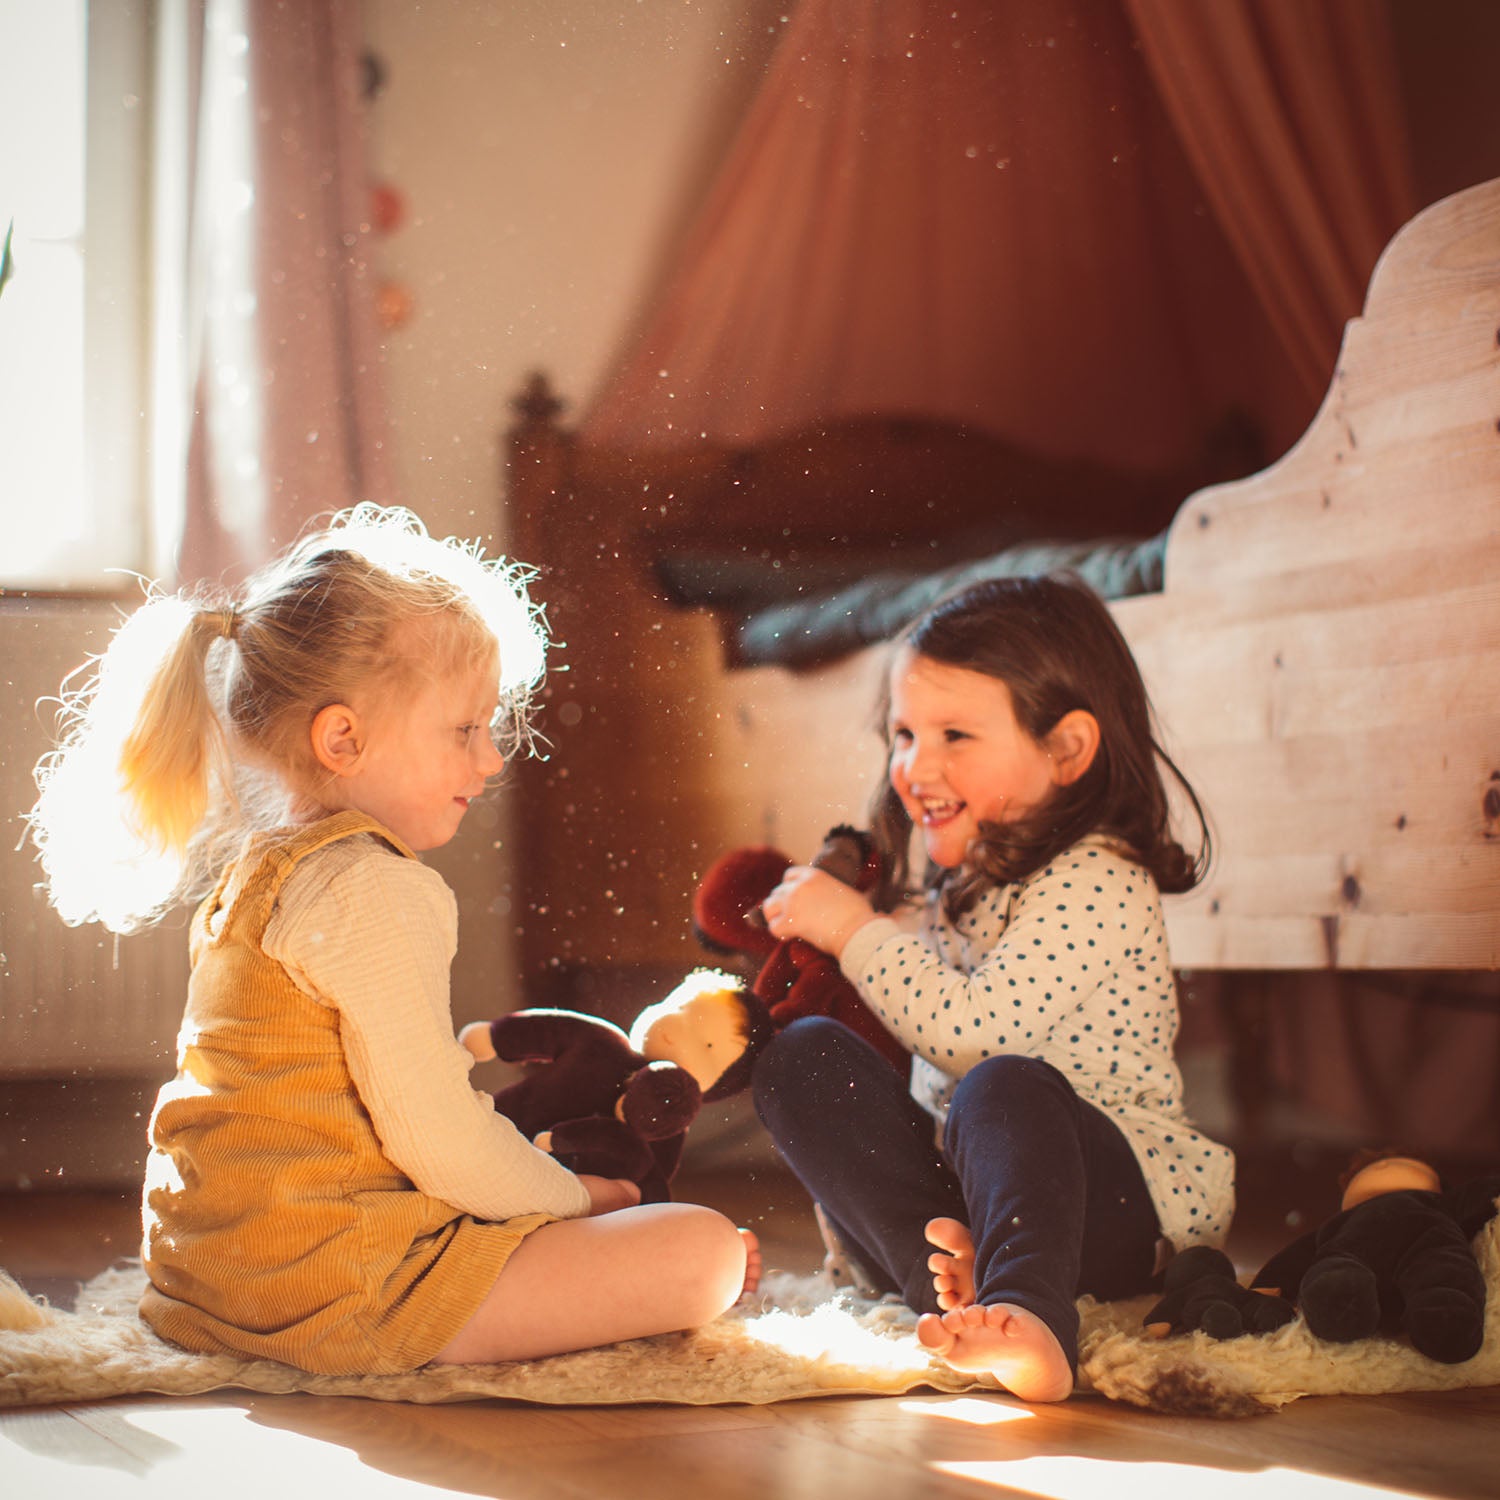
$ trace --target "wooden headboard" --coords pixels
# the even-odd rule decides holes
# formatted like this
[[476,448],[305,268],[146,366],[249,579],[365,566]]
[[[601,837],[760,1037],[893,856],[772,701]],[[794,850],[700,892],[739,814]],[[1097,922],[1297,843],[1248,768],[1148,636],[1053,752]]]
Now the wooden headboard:
[[[1500,180],[1432,205],[1394,238],[1374,274],[1363,315],[1349,324],[1328,397],[1303,440],[1279,462],[1247,479],[1196,492],[1170,522],[1164,591],[1111,605],[1140,661],[1169,745],[1211,812],[1219,855],[1208,884],[1167,904],[1175,962],[1194,969],[1488,969],[1500,966]],[[715,619],[666,604],[649,568],[677,516],[770,519],[758,544],[775,567],[776,509],[790,473],[817,474],[815,491],[794,498],[831,516],[830,536],[870,509],[875,486],[904,483],[889,446],[912,441],[909,426],[874,423],[791,455],[700,453],[670,458],[589,451],[560,426],[551,395],[537,384],[519,398],[506,472],[514,551],[542,569],[538,589],[562,648],[542,706],[551,759],[521,768],[517,788],[527,1001],[626,1012],[704,957],[688,929],[690,895],[708,862],[727,847],[763,840],[803,857],[833,822],[860,818],[882,762],[870,718],[885,652],[874,647],[812,672],[725,669]],[[984,455],[970,436],[964,489],[947,501],[961,518],[1015,479],[974,473]]]

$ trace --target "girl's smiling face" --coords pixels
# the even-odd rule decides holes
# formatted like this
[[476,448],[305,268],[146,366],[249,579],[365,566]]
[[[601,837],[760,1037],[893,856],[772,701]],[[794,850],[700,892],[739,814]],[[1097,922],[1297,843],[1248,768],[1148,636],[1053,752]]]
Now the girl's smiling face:
[[928,858],[943,868],[961,865],[983,822],[1007,822],[1032,812],[1044,802],[1061,779],[1049,748],[1031,737],[1017,720],[1008,686],[996,677],[924,657],[907,646],[900,649],[892,665],[888,730],[890,783],[913,823],[921,829]]

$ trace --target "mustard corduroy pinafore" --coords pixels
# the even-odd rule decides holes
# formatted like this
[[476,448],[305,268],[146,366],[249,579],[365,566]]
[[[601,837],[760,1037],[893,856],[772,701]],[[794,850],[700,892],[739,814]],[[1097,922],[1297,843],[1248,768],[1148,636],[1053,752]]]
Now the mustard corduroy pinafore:
[[340,1041],[338,1010],[307,997],[261,947],[281,887],[300,862],[335,840],[371,832],[407,858],[415,855],[363,813],[341,813],[312,825],[253,836],[193,918],[192,969],[176,1079],[161,1089],[151,1123],[152,1151],[145,1185],[143,1257],[150,1279],[139,1308],[158,1334],[190,1349],[269,1358],[317,1373],[391,1373],[418,1367],[438,1352],[473,1314],[523,1235],[549,1221],[544,1213],[488,1224],[420,1191],[386,1158],[353,1083]]

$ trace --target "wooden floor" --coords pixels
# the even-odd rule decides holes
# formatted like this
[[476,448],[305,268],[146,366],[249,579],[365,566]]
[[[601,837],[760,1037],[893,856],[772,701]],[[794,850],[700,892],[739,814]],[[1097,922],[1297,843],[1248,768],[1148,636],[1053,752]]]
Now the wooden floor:
[[[1283,1500],[1349,1500],[1356,1496],[1425,1495],[1470,1500],[1500,1495],[1500,1389],[1382,1398],[1308,1398],[1266,1418],[1234,1422],[1162,1417],[1088,1397],[1033,1410],[1004,1397],[829,1398],[761,1407],[534,1408],[500,1402],[424,1407],[302,1395],[124,1399],[59,1408],[0,1411],[0,1493],[8,1500],[71,1500],[123,1496],[341,1500],[425,1494],[630,1500],[806,1500],[1026,1495],[1086,1500],[1211,1500],[1255,1494]],[[82,1280],[136,1247],[136,1207],[126,1194],[0,1194],[0,1262],[28,1287],[65,1304]],[[713,1203],[758,1230],[774,1268],[807,1272],[819,1258],[810,1213],[794,1183],[762,1170],[754,1178],[691,1180],[682,1195]],[[1268,1165],[1259,1188],[1242,1174],[1242,1203],[1276,1203],[1276,1209],[1242,1214],[1231,1249],[1247,1265],[1287,1238],[1286,1216],[1302,1214],[1295,1166]]]

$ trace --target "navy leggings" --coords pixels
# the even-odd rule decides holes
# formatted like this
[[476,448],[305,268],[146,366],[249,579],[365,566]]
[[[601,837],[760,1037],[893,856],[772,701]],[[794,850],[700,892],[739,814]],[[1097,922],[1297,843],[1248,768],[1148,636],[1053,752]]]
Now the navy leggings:
[[815,1016],[796,1021],[777,1036],[756,1063],[753,1084],[755,1105],[777,1148],[872,1280],[919,1312],[938,1311],[924,1230],[929,1219],[946,1215],[967,1224],[975,1242],[976,1301],[1019,1305],[1044,1320],[1076,1367],[1078,1324],[1075,1299],[1082,1292],[1107,1300],[1151,1290],[1159,1226],[1149,1192],[1127,1138],[1107,1115],[1078,1096],[1062,1074],[1047,1062],[1021,1055],[998,1055],[975,1066],[956,1086],[940,1152],[934,1144],[934,1121],[908,1094],[907,1083],[876,1051],[841,1023]]

